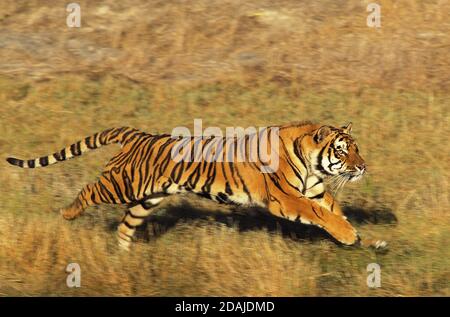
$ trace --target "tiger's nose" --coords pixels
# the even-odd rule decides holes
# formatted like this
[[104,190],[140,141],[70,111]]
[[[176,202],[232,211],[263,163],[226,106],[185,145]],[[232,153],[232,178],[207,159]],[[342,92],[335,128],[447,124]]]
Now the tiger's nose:
[[356,167],[359,171],[364,172],[365,172],[367,168],[365,163],[361,163],[361,164],[356,165]]

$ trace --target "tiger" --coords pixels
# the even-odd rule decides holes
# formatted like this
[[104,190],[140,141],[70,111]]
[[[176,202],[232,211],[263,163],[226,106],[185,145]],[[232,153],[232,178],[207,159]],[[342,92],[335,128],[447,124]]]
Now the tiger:
[[[308,122],[302,122],[269,127],[265,131],[266,137],[277,127],[277,146],[271,148],[278,157],[278,168],[271,172],[262,172],[263,163],[258,157],[253,161],[235,159],[238,152],[230,150],[243,145],[242,151],[247,153],[258,148],[263,139],[260,133],[231,138],[221,137],[217,151],[232,158],[228,160],[176,160],[172,154],[181,137],[168,134],[150,134],[131,127],[112,128],[96,133],[53,154],[34,159],[26,160],[8,157],[6,162],[22,168],[44,167],[76,157],[105,145],[118,143],[122,149],[106,165],[102,173],[95,182],[85,185],[71,204],[59,210],[64,219],[71,220],[83,214],[87,207],[102,204],[122,204],[127,206],[125,213],[117,228],[118,246],[128,251],[134,240],[137,227],[141,226],[163,199],[171,195],[190,192],[218,202],[243,207],[256,206],[261,207],[272,215],[303,224],[316,226],[326,231],[337,244],[352,246],[369,246],[383,249],[387,244],[384,240],[361,239],[357,231],[350,223],[325,183],[328,179],[341,185],[349,181],[356,181],[366,173],[367,167],[351,134],[352,122],[340,128]],[[211,137],[192,137],[187,138],[187,148],[200,144],[207,147]],[[267,143],[274,143],[272,138]]]

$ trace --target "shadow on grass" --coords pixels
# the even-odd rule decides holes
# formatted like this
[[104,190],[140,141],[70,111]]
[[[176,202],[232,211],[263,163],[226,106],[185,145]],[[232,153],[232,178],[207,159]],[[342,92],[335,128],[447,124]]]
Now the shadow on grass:
[[[186,200],[180,204],[167,206],[159,210],[155,210],[155,214],[151,215],[146,223],[137,230],[136,237],[140,240],[148,240],[159,237],[167,231],[174,227],[180,222],[202,220],[214,221],[235,228],[241,232],[252,231],[266,230],[273,233],[279,233],[284,237],[296,240],[303,240],[314,241],[328,239],[337,242],[327,233],[318,227],[296,223],[270,215],[266,209],[251,207],[253,208],[232,207],[226,211],[220,208],[213,210],[200,208]],[[350,206],[344,207],[344,212],[353,224],[361,225],[369,223],[376,224],[395,224],[397,219],[392,210],[384,207],[378,207],[373,209]],[[115,230],[118,223],[114,223],[111,229]]]
[[376,224],[395,224],[399,221],[392,210],[386,207],[382,206],[377,207],[373,208],[369,208],[354,206],[344,206],[343,209],[344,213],[353,224],[363,224],[367,223]]

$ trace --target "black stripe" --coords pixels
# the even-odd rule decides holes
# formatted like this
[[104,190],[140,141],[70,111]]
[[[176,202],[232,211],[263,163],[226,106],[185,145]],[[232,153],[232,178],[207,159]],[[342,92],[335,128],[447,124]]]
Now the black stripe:
[[41,157],[39,160],[39,164],[43,167],[47,166],[49,164],[48,159],[48,158],[46,155],[45,157]]
[[135,229],[136,227],[137,226],[133,226],[130,224],[124,219],[122,222],[124,224],[126,224],[124,225],[130,229]]
[[228,196],[225,194],[221,192],[219,192],[217,196],[217,197],[220,202],[227,203],[229,202]]
[[109,137],[110,141],[112,139],[115,139],[123,130],[123,128],[118,128],[120,129],[113,129],[110,134]]
[[291,183],[283,172],[281,172],[281,174],[283,177],[286,183],[292,188],[296,191],[301,192],[298,187]]
[[134,215],[130,209],[129,211],[127,211],[126,215],[128,215],[133,218],[138,219],[145,220],[149,215],[142,216]]
[[115,205],[116,201],[116,200],[114,196],[113,195],[101,181],[100,181],[96,184],[98,184],[99,188],[98,192],[103,195],[106,197],[104,198],[108,198],[111,200],[107,202],[114,203]]
[[125,187],[125,195],[129,201],[135,201],[136,199],[136,198],[133,191],[133,186],[131,181],[129,177],[126,169],[124,169],[123,174],[123,179]]
[[[99,194],[100,201],[97,201],[96,198],[95,191],[93,190],[92,189],[90,199],[93,203],[97,204],[101,202],[102,202],[101,199],[100,195]],[[87,198],[85,198],[86,202],[87,200]],[[87,197],[87,193],[85,194],[86,196]]]
[[318,218],[323,220],[323,218],[321,216],[320,217],[316,211],[315,207],[313,206],[312,205],[312,209],[315,214]]
[[[158,166],[157,160],[159,159],[159,155],[155,156],[153,154],[157,147],[155,143],[161,139],[148,134],[135,134],[126,142],[131,142],[135,135],[139,135],[140,139],[135,141],[133,147],[139,147],[140,151],[133,152],[134,157],[133,161],[131,165],[132,169],[131,179],[134,180],[135,171],[137,170],[138,174],[137,197],[141,198],[150,187],[150,193],[154,193],[154,187],[155,179],[158,177],[156,173]],[[152,158],[154,159],[152,164]]]
[[86,146],[90,149],[96,149],[97,147],[97,145],[95,141],[96,139],[97,134],[93,135],[95,136],[92,136],[85,138],[85,142]]
[[22,160],[10,157],[6,158],[7,162],[11,164],[16,166],[23,167],[24,163],[24,161]]
[[205,192],[197,192],[196,194],[200,196],[208,199],[212,199],[211,195],[209,193]]
[[[141,202],[140,206],[146,210],[152,209],[153,208],[159,204],[160,203],[154,203],[156,204],[149,202],[146,201],[148,200]],[[158,198],[157,196],[156,198]],[[151,199],[150,197],[149,199]]]
[[[307,170],[307,166],[301,151],[300,147],[301,139],[299,140],[297,139],[294,143],[294,153],[298,158],[306,170]],[[303,186],[302,191],[304,191],[305,187],[304,181],[301,172],[298,168],[291,160],[288,155],[288,163],[294,172],[297,178],[301,181],[302,185]],[[283,140],[281,139],[282,144],[284,149],[287,154],[289,152],[288,151]],[[300,153],[299,151],[300,148]]]
[[317,130],[314,134],[313,139],[315,143],[319,143],[319,130],[321,129]]
[[27,164],[29,168],[34,168],[35,166],[35,160],[29,160],[28,159]]
[[236,187],[239,188],[239,184],[236,179],[234,173],[235,175],[234,165],[232,161],[231,160],[228,164],[229,169],[231,173],[231,176],[234,182]]
[[111,175],[110,181],[112,184],[114,188],[114,190],[121,203],[123,204],[127,202],[124,197],[122,192],[120,186],[113,175]]
[[95,193],[97,193],[97,195],[100,200],[100,202],[106,203],[110,203],[109,202],[106,197],[101,191],[101,189],[99,185],[97,184],[92,188],[91,193],[91,201],[99,203],[96,201],[96,197]]
[[126,140],[130,134],[134,132],[138,132],[138,130],[136,129],[132,129],[126,132],[122,135],[122,138],[120,142],[121,144],[126,143],[124,142],[129,140]]
[[216,163],[214,162],[210,162],[212,163],[208,163],[209,165],[207,173],[207,177],[206,181],[202,187],[201,188],[202,191],[205,192],[209,193],[211,190],[211,186],[213,183],[215,179],[216,173]]
[[327,146],[326,144],[321,150],[318,156],[318,163],[316,167],[316,169],[317,169],[323,173],[329,175],[333,175],[330,172],[326,171],[322,165],[322,163],[323,155]]
[[184,162],[182,161],[181,161],[176,164],[171,173],[171,178],[177,185],[183,173],[184,166]]
[[[235,166],[235,170],[238,177],[240,181],[243,186],[243,189],[245,193],[248,197],[250,202],[252,202],[253,201],[250,193],[242,177],[239,172],[238,168],[234,165]],[[265,173],[264,175],[266,175]],[[265,177],[264,178],[265,180]],[[267,187],[267,184],[266,185]]]
[[233,195],[233,192],[228,181],[227,180],[225,188],[225,192],[229,195]]
[[282,192],[287,195],[289,194],[282,188],[282,187],[279,181],[279,179],[278,175],[274,174],[266,174],[268,173],[264,174],[264,177],[269,177],[270,181],[271,180],[275,187],[276,187]]
[[[148,175],[148,169],[150,164],[145,164],[145,169],[141,166],[147,161],[142,158],[142,151],[148,148],[148,142],[151,142],[151,136],[145,136],[137,140],[129,152],[119,155],[113,160],[111,160],[109,164],[122,164],[125,162],[129,161],[131,165],[132,174],[131,175],[131,182],[133,183],[135,179],[135,175],[134,171],[138,170],[137,180],[138,178],[138,185],[134,187],[135,189],[135,197],[143,197],[145,189],[142,185],[142,183]],[[140,137],[144,134],[139,134]],[[142,144],[147,143],[144,145]]]
[[58,161],[64,161],[66,158],[66,153],[65,149],[62,149],[58,154],[58,152],[53,154],[54,158]]
[[172,181],[170,179],[168,180],[167,181],[163,183],[161,187],[162,187],[164,193],[167,193],[168,188],[172,185]]
[[99,141],[101,145],[106,145],[107,143],[107,137],[108,137],[110,132],[114,130],[115,129],[111,128],[109,129],[108,129],[104,131],[100,134]]
[[325,192],[321,192],[323,193],[320,193],[314,196],[310,197],[307,198],[311,199],[320,199],[324,197]]
[[72,155],[75,156],[81,155],[81,153],[80,142],[76,142],[78,143],[75,143],[70,146],[70,150]]
[[[196,168],[194,170],[189,176],[187,180],[183,185],[190,189],[190,190],[195,189],[201,174],[200,171],[200,163],[198,163]],[[188,185],[189,187],[186,186]]]
[[86,198],[87,196],[86,188],[87,187],[83,188],[78,198],[78,201],[79,199],[81,205],[83,206],[83,202],[84,202],[84,206],[88,206],[89,204],[89,203]]
[[323,181],[321,180],[323,179],[317,178],[319,179],[315,182],[317,183],[315,183],[311,186],[307,189],[310,189],[314,187]]

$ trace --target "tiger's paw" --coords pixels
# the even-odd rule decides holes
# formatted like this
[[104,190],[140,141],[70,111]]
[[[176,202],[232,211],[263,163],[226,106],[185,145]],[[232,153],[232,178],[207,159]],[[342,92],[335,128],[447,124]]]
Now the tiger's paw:
[[351,229],[344,231],[339,240],[342,243],[346,245],[352,245],[356,244],[359,240],[359,237],[357,231],[352,227]]
[[82,214],[82,213],[83,212],[78,209],[71,206],[69,207],[60,209],[60,213],[64,219],[68,220],[72,220],[76,218]]
[[360,239],[358,235],[357,230],[346,220],[342,217],[336,217],[336,221],[334,226],[328,228],[327,231],[337,240],[341,243],[345,245],[353,245],[357,243]]

